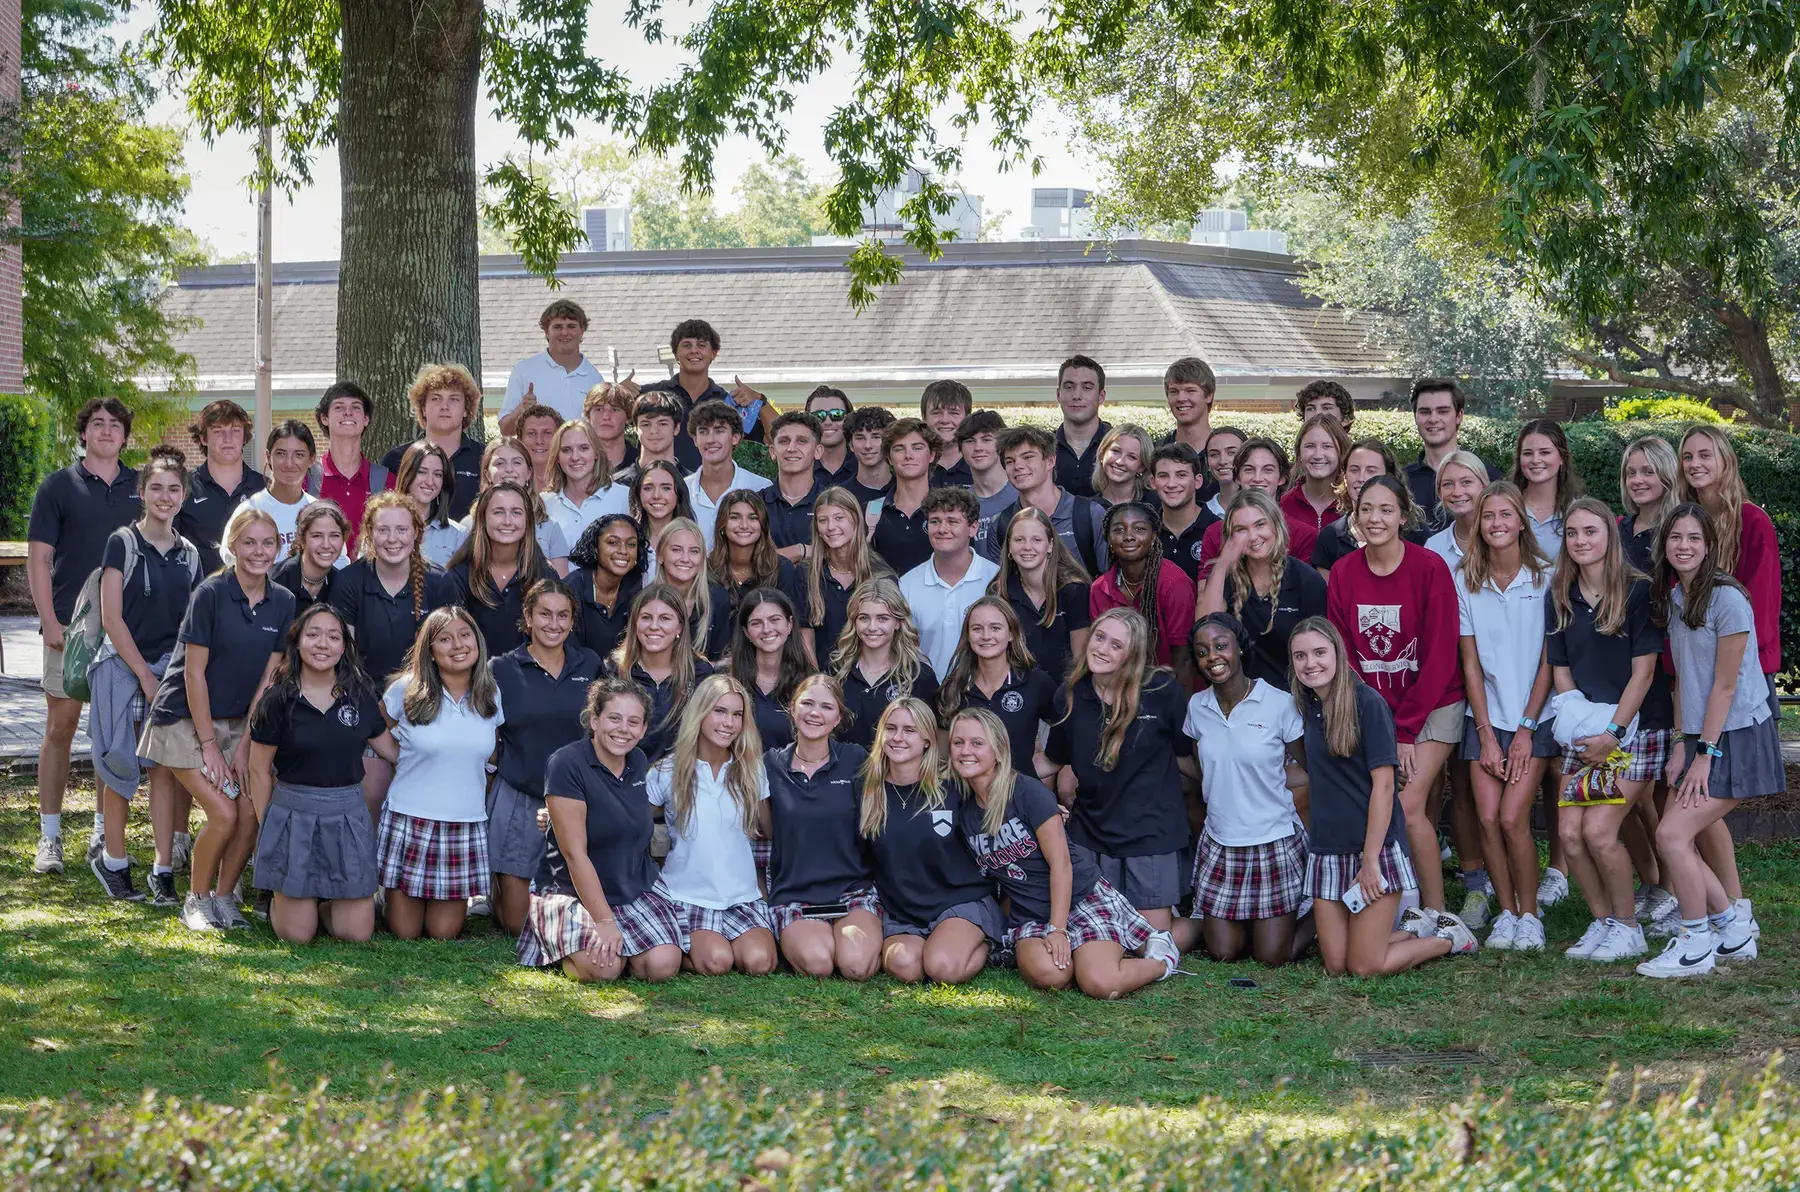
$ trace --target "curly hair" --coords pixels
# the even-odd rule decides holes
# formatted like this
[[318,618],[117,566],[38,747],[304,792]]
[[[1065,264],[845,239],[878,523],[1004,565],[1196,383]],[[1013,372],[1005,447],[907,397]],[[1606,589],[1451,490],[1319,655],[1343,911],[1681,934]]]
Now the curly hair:
[[845,680],[858,663],[861,649],[856,620],[863,606],[871,603],[884,605],[896,621],[890,652],[890,667],[888,675],[896,686],[909,691],[928,664],[921,648],[910,607],[892,576],[878,576],[858,585],[852,592],[847,603],[845,624],[830,658],[831,667],[839,681]]
[[457,363],[435,363],[422,366],[407,389],[407,401],[420,425],[424,425],[424,408],[426,397],[432,392],[445,389],[454,389],[461,393],[464,399],[463,427],[465,431],[481,416],[483,399],[480,388],[468,369]]
[[425,524],[424,511],[414,499],[396,488],[371,496],[365,505],[358,541],[358,557],[374,565],[376,557],[374,528],[378,515],[385,510],[398,509],[406,513],[413,527],[413,542],[410,555],[410,583],[413,599],[413,618],[416,624],[424,615],[424,587],[427,565],[422,553]]

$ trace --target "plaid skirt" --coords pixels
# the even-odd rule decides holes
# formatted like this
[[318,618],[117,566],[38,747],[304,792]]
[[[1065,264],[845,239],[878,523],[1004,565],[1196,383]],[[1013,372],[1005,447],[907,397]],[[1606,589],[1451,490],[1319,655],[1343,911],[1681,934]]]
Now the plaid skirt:
[[[1086,943],[1096,941],[1118,943],[1128,954],[1141,951],[1154,929],[1127,899],[1101,878],[1088,894],[1071,905],[1066,929],[1071,950],[1076,949]],[[1049,923],[1040,921],[1027,921],[1008,928],[1001,945],[1004,950],[1016,949],[1017,940],[1042,938],[1048,934]]]
[[[777,935],[798,922],[804,920],[807,904],[794,902],[770,906],[769,910]],[[881,905],[876,891],[872,888],[846,891],[842,900],[850,911],[865,911],[881,917]]]
[[766,895],[769,889],[768,871],[772,854],[772,838],[754,837],[751,840],[753,858],[759,887]]
[[486,821],[461,822],[441,821],[400,814],[387,807],[382,812],[377,843],[378,884],[419,900],[456,901],[491,893]]
[[1569,799],[1569,789],[1578,780],[1574,777],[1586,766],[1581,760],[1581,751],[1573,748],[1564,752],[1561,773],[1571,781],[1564,783],[1558,799],[1561,805],[1585,805],[1623,802],[1622,797],[1617,794],[1616,785],[1617,780],[1641,782],[1654,781],[1661,778],[1672,748],[1674,732],[1670,729],[1639,732],[1624,749],[1630,759],[1626,767],[1607,784],[1609,798]]
[[1303,897],[1306,873],[1306,849],[1303,837],[1298,833],[1264,844],[1227,847],[1203,832],[1196,853],[1193,882],[1195,914],[1235,922],[1274,918],[1296,912]]
[[774,923],[766,902],[759,898],[751,902],[742,903],[720,910],[678,901],[668,897],[659,884],[654,893],[674,908],[680,929],[679,943],[684,953],[690,951],[692,934],[697,931],[710,931],[730,940],[735,940],[755,929],[774,931]]
[[[1310,853],[1307,858],[1305,876],[1305,893],[1316,900],[1342,901],[1343,893],[1348,889],[1361,866],[1361,853],[1337,854]],[[1380,854],[1380,870],[1390,893],[1417,889],[1416,873],[1403,843],[1397,841],[1386,846]]]
[[[531,968],[558,964],[567,957],[598,945],[598,926],[576,896],[568,893],[533,893],[517,946],[520,964]],[[651,889],[632,902],[610,906],[622,939],[621,954],[629,959],[659,946],[681,944],[681,930],[675,905]]]

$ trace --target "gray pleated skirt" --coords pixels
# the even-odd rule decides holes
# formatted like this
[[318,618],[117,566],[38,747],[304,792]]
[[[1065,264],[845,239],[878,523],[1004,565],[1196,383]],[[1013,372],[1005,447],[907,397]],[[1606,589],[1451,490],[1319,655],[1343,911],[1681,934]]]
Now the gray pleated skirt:
[[277,783],[261,828],[255,854],[254,885],[289,898],[342,900],[372,897],[377,889],[376,840],[360,784],[331,789]]
[[[1782,757],[1777,719],[1771,718],[1755,725],[1723,732],[1718,743],[1725,756],[1713,757],[1709,774],[1709,793],[1712,798],[1739,800],[1783,793],[1787,790],[1785,767]],[[1695,759],[1695,748],[1691,737],[1687,745],[1687,759],[1689,768]]]
[[547,846],[547,835],[537,827],[537,813],[544,805],[544,798],[520,790],[496,775],[488,796],[488,824],[489,858],[492,872],[529,879],[534,878]]

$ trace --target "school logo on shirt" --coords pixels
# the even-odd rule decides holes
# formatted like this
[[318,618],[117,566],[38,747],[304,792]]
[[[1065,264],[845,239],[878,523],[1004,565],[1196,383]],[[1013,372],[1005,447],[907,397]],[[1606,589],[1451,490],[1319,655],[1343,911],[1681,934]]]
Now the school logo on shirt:
[[896,701],[904,697],[908,694],[896,683],[894,684],[889,684],[886,690],[887,699],[891,702]]
[[344,704],[339,707],[337,714],[337,720],[343,727],[356,727],[360,721],[360,713],[354,705]]
[[1003,710],[1010,713],[1016,713],[1022,711],[1024,704],[1022,693],[1014,691],[1008,691],[1001,697],[1000,705]]
[[1401,629],[1400,605],[1374,605],[1358,604],[1358,628],[1367,655],[1360,664],[1364,675],[1380,677],[1367,679],[1371,685],[1378,688],[1394,685],[1402,681],[1392,676],[1416,674],[1419,668],[1417,654],[1418,644],[1415,640],[1395,656],[1396,639]]
[[941,809],[931,811],[932,829],[940,837],[949,837],[954,829],[954,815],[952,811]]
[[1189,548],[1191,558],[1196,561],[1201,560],[1203,552],[1203,546],[1201,541],[1194,541]]

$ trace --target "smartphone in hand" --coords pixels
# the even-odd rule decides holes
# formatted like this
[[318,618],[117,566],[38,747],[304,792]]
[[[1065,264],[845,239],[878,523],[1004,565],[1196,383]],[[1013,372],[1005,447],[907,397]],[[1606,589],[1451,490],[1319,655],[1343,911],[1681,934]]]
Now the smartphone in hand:
[[1346,908],[1353,915],[1361,913],[1367,907],[1368,902],[1359,881],[1350,885],[1344,892],[1342,901]]

